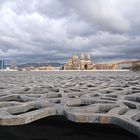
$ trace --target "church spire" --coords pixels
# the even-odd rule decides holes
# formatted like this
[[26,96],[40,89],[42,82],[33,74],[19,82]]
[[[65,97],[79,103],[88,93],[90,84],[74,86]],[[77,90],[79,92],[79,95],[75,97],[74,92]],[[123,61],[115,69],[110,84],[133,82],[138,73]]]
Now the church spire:
[[82,60],[84,60],[84,54],[82,52],[80,58]]
[[86,60],[90,60],[90,54],[88,53],[86,53]]

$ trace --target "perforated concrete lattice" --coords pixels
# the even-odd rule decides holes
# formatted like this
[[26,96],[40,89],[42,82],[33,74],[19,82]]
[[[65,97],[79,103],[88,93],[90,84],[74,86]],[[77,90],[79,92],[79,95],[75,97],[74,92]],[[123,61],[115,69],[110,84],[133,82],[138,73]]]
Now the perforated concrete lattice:
[[67,119],[75,122],[88,123],[114,124],[123,128],[127,130],[140,137],[140,73],[126,72],[94,72],[96,71],[88,72],[66,72],[63,71],[59,72],[0,72],[0,125],[17,125],[26,124],[45,117],[56,115],[64,115]]

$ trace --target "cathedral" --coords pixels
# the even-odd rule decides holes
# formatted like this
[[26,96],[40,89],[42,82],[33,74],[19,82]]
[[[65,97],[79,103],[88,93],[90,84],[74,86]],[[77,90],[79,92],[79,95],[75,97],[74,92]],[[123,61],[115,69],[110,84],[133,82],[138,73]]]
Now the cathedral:
[[68,64],[67,62],[64,66],[64,70],[89,70],[94,69],[94,64],[92,63],[91,62],[90,54],[88,53],[86,53],[85,57],[83,53],[81,53],[80,58],[76,55],[73,55],[71,59],[68,60]]

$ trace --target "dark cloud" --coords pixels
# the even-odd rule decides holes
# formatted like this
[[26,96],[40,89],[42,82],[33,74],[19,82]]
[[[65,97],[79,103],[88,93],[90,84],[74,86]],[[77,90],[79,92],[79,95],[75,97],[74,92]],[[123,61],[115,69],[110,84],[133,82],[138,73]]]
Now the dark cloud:
[[87,51],[91,53],[92,58],[97,62],[110,61],[114,61],[133,58],[134,59],[140,59],[140,46],[139,48],[140,40],[140,25],[139,27],[140,19],[140,0],[135,0],[131,1],[125,0],[120,1],[116,0],[72,0],[68,1],[64,0],[29,0],[13,0],[15,1],[7,0],[0,0],[0,18],[1,16],[0,25],[0,58],[2,58],[10,60],[15,59],[20,62],[28,61],[29,62],[37,61],[41,62],[50,61],[56,61],[63,62],[69,58],[73,54]]

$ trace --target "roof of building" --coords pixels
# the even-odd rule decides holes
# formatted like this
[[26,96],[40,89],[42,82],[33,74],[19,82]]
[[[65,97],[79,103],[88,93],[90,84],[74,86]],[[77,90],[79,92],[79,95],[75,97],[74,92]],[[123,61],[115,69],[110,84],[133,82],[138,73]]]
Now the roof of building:
[[72,59],[76,60],[79,59],[78,56],[79,55],[74,55],[73,54]]

